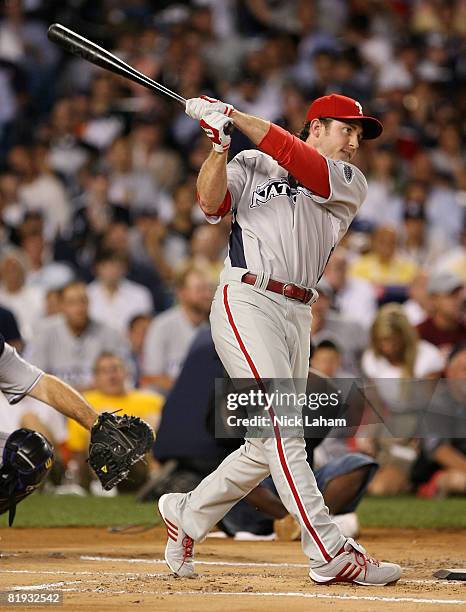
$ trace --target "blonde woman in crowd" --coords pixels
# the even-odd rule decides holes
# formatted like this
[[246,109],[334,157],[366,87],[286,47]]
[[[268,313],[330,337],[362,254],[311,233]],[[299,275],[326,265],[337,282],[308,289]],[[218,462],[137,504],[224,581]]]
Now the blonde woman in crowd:
[[393,437],[399,433],[399,428],[406,423],[408,433],[411,421],[408,413],[400,418],[400,413],[412,406],[413,390],[417,396],[424,387],[411,381],[420,379],[437,378],[444,368],[444,358],[435,346],[419,338],[416,330],[409,322],[400,304],[386,304],[380,308],[371,329],[370,344],[362,358],[363,375],[369,379],[368,395],[373,406],[385,415],[383,425],[386,436],[390,429],[390,415],[395,415],[396,433],[390,437],[376,436],[371,438],[357,438],[357,443],[360,448],[375,455],[380,463],[380,469],[371,483],[370,490],[373,494],[382,495],[396,494],[410,489],[409,472],[417,454],[417,443],[410,439]]

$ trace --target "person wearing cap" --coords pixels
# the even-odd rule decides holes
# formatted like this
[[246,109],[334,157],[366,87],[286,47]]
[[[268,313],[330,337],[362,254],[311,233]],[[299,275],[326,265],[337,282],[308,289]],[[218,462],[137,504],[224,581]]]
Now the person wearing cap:
[[431,302],[431,315],[416,327],[421,338],[437,346],[446,356],[455,344],[466,341],[466,326],[462,318],[463,307],[465,298],[463,280],[455,274],[444,270],[432,274],[428,280],[427,289]]
[[[316,287],[332,251],[346,232],[366,195],[367,183],[361,171],[351,163],[363,139],[373,139],[380,135],[383,129],[378,119],[365,115],[359,102],[344,96],[333,94],[316,99],[309,107],[301,134],[297,137],[268,121],[243,113],[220,101],[204,97],[186,100],[186,114],[198,120],[214,147],[200,169],[197,183],[199,205],[209,222],[216,223],[232,211],[232,222],[228,254],[211,310],[210,321],[215,348],[231,379],[255,379],[254,387],[259,391],[284,393],[293,398],[306,390],[310,345],[311,305],[317,298]],[[375,562],[358,543],[345,537],[331,519],[306,458],[305,441],[299,423],[301,408],[296,400],[285,407],[273,399],[263,412],[268,418],[259,437],[248,430],[245,443],[225,459],[220,466],[189,493],[170,493],[159,498],[159,511],[167,526],[168,536],[165,559],[174,574],[185,577],[194,575],[193,548],[231,508],[270,474],[285,508],[300,523],[302,548],[310,563],[310,577],[316,583],[350,582],[367,585],[384,585],[398,581],[402,571],[397,564]],[[231,123],[260,149],[243,151],[227,164],[227,155],[231,140]],[[287,428],[278,418],[291,414],[298,424]]]

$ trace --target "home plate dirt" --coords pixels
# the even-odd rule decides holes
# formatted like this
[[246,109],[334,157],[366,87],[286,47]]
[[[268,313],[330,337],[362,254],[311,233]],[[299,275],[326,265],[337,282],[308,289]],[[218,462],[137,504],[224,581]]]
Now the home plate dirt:
[[[462,531],[367,529],[359,540],[376,558],[400,563],[404,569],[403,578],[393,587],[360,587],[348,585],[316,586],[307,577],[306,563],[298,543],[268,542],[236,542],[228,540],[208,540],[196,547],[197,575],[196,579],[177,579],[170,575],[163,561],[166,534],[161,527],[137,534],[109,533],[106,529],[0,529],[0,589],[2,593],[14,591],[24,593],[63,592],[63,605],[54,607],[71,610],[129,610],[133,608],[162,611],[198,611],[207,612],[225,610],[229,612],[262,610],[273,611],[294,610],[343,612],[378,611],[436,611],[466,609],[466,583],[433,578],[433,572],[441,568],[463,568],[466,545],[466,533]],[[12,609],[22,609],[16,604]]]

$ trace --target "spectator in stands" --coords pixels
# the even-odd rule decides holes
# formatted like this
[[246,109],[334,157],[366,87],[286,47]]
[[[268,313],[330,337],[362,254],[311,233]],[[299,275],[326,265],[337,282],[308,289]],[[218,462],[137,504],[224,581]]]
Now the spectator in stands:
[[[163,281],[168,283],[172,281],[174,272],[172,263],[173,259],[167,259],[165,248],[165,239],[167,235],[167,228],[159,218],[155,210],[149,209],[140,209],[133,215],[134,224],[129,233],[129,252],[134,260],[155,268]],[[179,259],[185,252],[185,241],[181,239],[169,256]]]
[[[124,122],[121,114],[117,112],[114,106],[119,93],[117,80],[111,75],[103,71],[96,72],[92,70],[88,106],[86,114],[79,128],[80,133],[84,142],[97,149],[102,153],[108,149],[112,144],[122,133],[124,129]],[[89,68],[86,62],[80,62],[78,66],[81,73]]]
[[360,358],[367,345],[367,331],[357,322],[329,308],[333,294],[333,289],[324,277],[318,284],[319,299],[313,304],[312,315],[311,336],[313,344],[318,345],[324,340],[329,340],[335,344],[341,353],[342,363],[342,368],[353,376],[357,376],[360,372]]
[[19,194],[20,180],[18,173],[5,169],[0,175],[0,189],[1,211],[0,215],[4,223],[11,228],[17,228],[20,224],[26,211],[26,208],[23,202],[21,202]]
[[147,288],[126,278],[128,263],[125,256],[115,251],[101,251],[97,256],[95,261],[96,279],[88,285],[89,306],[90,316],[95,320],[104,323],[123,334],[125,333],[130,320],[137,314],[141,313],[152,314],[154,308],[151,294]]
[[449,251],[438,260],[435,267],[435,271],[446,271],[451,272],[460,277],[466,286],[466,218],[462,229],[459,246]]
[[172,191],[182,178],[182,161],[179,154],[164,145],[165,131],[161,121],[156,122],[148,121],[139,121],[133,128],[131,135],[132,154],[134,166],[138,171],[149,172],[155,179],[160,188]]
[[413,467],[412,476],[414,484],[418,486],[417,492],[419,496],[427,498],[458,494],[462,495],[466,494],[466,420],[464,408],[466,404],[466,343],[457,344],[449,356],[445,372],[447,384],[440,389],[440,393],[434,396],[425,421],[426,431],[426,438],[421,441],[421,453],[419,459]]
[[411,260],[420,267],[428,268],[434,265],[440,256],[445,250],[445,242],[439,236],[429,235],[428,231],[426,216],[426,203],[428,191],[424,183],[417,181],[411,181],[405,189],[405,197],[403,217],[404,217],[404,223],[402,235],[402,246],[400,252],[401,255]]
[[48,317],[53,316],[57,314],[61,314],[61,310],[62,290],[58,288],[51,288],[46,292],[45,299],[45,316]]
[[0,260],[0,303],[12,310],[19,322],[21,334],[26,343],[33,339],[33,335],[39,321],[44,315],[44,295],[42,290],[38,287],[25,284],[26,276],[26,265],[24,259],[20,251],[15,250],[5,251]]
[[177,377],[193,339],[200,326],[207,324],[213,293],[213,288],[204,271],[188,266],[181,270],[177,277],[176,284],[176,289],[178,304],[174,306],[155,318],[151,324],[146,337],[144,348],[142,386],[153,386],[165,392],[169,391]]
[[324,274],[324,278],[328,283],[333,291],[333,295],[331,301],[331,309],[342,314],[344,316],[357,321],[363,327],[368,328],[373,322],[377,308],[375,293],[373,286],[368,281],[361,279],[348,276],[348,262],[349,254],[344,247],[337,247],[331,256],[327,264]]
[[350,375],[342,370],[341,365],[342,359],[340,350],[335,343],[329,340],[323,340],[313,348],[310,365],[312,370],[329,378],[342,378]]
[[403,303],[403,309],[411,325],[416,327],[426,319],[431,311],[432,307],[430,296],[427,290],[428,275],[425,271],[420,271],[413,280],[408,289],[408,300]]
[[[92,388],[83,394],[92,407],[99,413],[106,411],[110,412],[118,410],[122,414],[138,416],[146,421],[156,430],[160,419],[164,400],[161,395],[148,391],[142,391],[130,388],[127,383],[128,373],[124,362],[118,354],[110,352],[102,352],[95,361],[93,370],[94,378]],[[81,470],[81,480],[83,484],[88,485],[91,477],[91,473],[86,462],[89,442],[89,432],[76,422],[68,418],[68,447],[73,454],[73,458],[79,463]],[[133,469],[128,482],[118,488],[122,490],[134,490],[140,487],[146,479],[148,474],[148,466],[144,463],[140,463]],[[91,489],[91,492],[99,492],[98,481]]]
[[70,266],[62,262],[54,261],[53,254],[50,242],[46,242],[44,235],[42,216],[37,213],[28,213],[19,228],[20,244],[21,249],[24,254],[27,261],[27,266],[28,272],[25,284],[39,287],[46,292],[49,288],[62,286],[71,281],[73,277],[73,272]]
[[205,224],[197,227],[194,231],[190,242],[191,252],[190,262],[197,267],[205,270],[212,284],[217,285],[220,273],[223,267],[223,252],[226,246],[224,240],[222,229],[219,225]]
[[114,352],[123,357],[127,358],[128,350],[125,340],[119,333],[106,325],[90,318],[89,311],[89,304],[86,285],[79,281],[72,281],[62,289],[61,314],[45,319],[37,330],[28,348],[29,359],[33,364],[58,377],[81,390],[89,389],[93,379],[93,369],[96,358],[103,351]]
[[131,209],[135,209],[143,207],[153,207],[161,216],[169,204],[166,197],[161,192],[154,180],[153,176],[146,171],[134,169],[129,139],[125,137],[118,137],[112,144],[107,155],[107,160],[109,172],[109,185],[108,196],[110,203]]
[[85,145],[77,135],[79,118],[75,114],[71,98],[62,98],[55,103],[51,112],[47,136],[49,143],[48,161],[51,169],[61,177],[70,192],[74,192],[77,188],[76,177],[85,164],[89,162],[92,151],[89,147]]
[[369,160],[368,176],[367,180],[368,186],[367,196],[362,205],[356,219],[357,223],[364,221],[371,227],[382,225],[397,225],[402,219],[402,202],[399,193],[398,176],[399,172],[393,147],[385,145],[376,149]]
[[353,277],[365,279],[373,284],[377,288],[384,289],[392,286],[399,287],[405,287],[412,281],[416,274],[417,270],[416,264],[404,257],[398,252],[397,245],[397,232],[393,227],[385,226],[380,226],[374,232],[372,238],[372,246],[370,252],[356,259],[350,267],[350,273]]
[[142,375],[143,347],[144,348],[145,339],[153,317],[146,314],[136,314],[129,322],[127,332],[130,348],[130,357],[132,364],[132,369],[134,373],[133,383],[136,388],[139,387],[140,379]]
[[465,298],[464,285],[460,277],[448,272],[438,272],[431,275],[428,281],[427,290],[430,296],[432,306],[431,315],[417,327],[420,337],[438,347],[446,357],[455,344],[466,341],[466,327],[463,319],[464,315],[464,304]]
[[[437,378],[443,370],[444,360],[439,350],[431,344],[419,338],[415,329],[409,322],[400,304],[386,304],[380,309],[371,329],[370,345],[363,355],[362,364],[363,373],[374,386],[369,388],[368,395],[378,414],[384,414],[388,425],[391,412],[396,415],[407,411],[415,398],[416,386],[412,384],[413,379]],[[373,439],[356,438],[359,448],[374,453],[381,467],[370,486],[370,490],[373,494],[382,495],[396,494],[410,489],[409,473],[416,456],[416,443],[409,439],[389,438],[381,437]]]
[[63,235],[62,240],[56,241],[56,253],[72,263],[85,275],[90,277],[89,271],[96,253],[97,246],[103,235],[120,209],[111,206],[108,199],[108,177],[106,173],[101,171],[89,171],[85,169],[80,174],[80,193],[73,201],[74,212],[67,232]]
[[187,181],[180,185],[174,190],[173,197],[173,214],[166,228],[159,228],[157,236],[160,252],[158,256],[154,251],[153,258],[158,261],[161,257],[168,267],[167,272],[171,278],[174,272],[185,260],[189,252],[189,242],[193,234],[195,227],[194,213],[196,202],[196,193],[194,183]]
[[8,157],[8,165],[20,178],[20,183],[18,191],[19,198],[27,210],[40,212],[44,219],[44,231],[47,239],[52,239],[66,228],[71,212],[70,202],[67,194],[62,184],[53,174],[47,164],[47,149],[40,145],[29,147],[17,145],[10,150]]
[[148,289],[151,294],[155,310],[159,312],[163,311],[167,306],[167,289],[163,281],[156,261],[150,261],[140,260],[137,255],[134,256],[131,249],[129,224],[122,220],[113,220],[108,226],[101,238],[100,243],[100,248],[118,253],[121,257],[127,260],[128,269],[127,272],[127,279],[135,283],[142,285]]

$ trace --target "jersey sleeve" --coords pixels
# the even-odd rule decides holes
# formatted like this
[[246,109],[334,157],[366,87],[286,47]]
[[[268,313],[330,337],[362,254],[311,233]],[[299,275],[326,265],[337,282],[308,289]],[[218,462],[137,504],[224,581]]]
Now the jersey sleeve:
[[351,164],[341,161],[337,161],[326,158],[329,170],[330,192],[329,197],[325,198],[319,196],[315,194],[311,194],[311,198],[318,204],[326,208],[339,222],[339,230],[338,241],[342,238],[347,231],[350,224],[357,213],[365,198],[367,193],[367,182],[362,172],[356,167]]
[[205,215],[208,222],[214,224],[219,222],[230,210],[235,211],[237,207],[246,184],[247,178],[246,164],[244,158],[244,152],[239,152],[227,165],[227,192],[223,201],[220,206],[218,211],[213,215]]
[[5,342],[3,351],[0,357],[0,390],[4,393],[10,404],[16,403],[22,399],[35,385],[43,375],[43,371],[29,363],[19,356],[15,349]]

